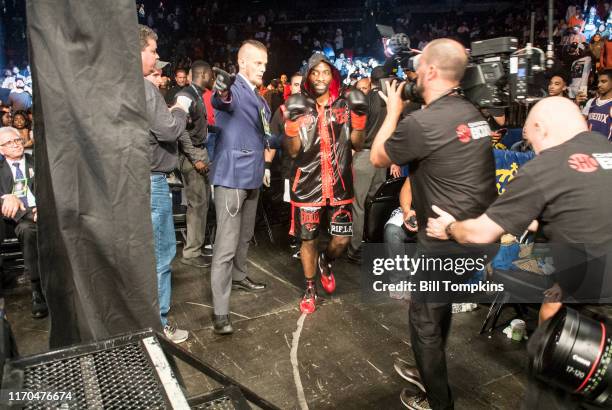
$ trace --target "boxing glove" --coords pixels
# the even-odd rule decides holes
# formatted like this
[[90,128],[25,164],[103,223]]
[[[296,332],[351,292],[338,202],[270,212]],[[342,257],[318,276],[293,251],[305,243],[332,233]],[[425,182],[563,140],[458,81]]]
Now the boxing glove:
[[288,114],[289,120],[294,121],[300,117],[309,113],[316,110],[316,103],[312,99],[305,96],[301,94],[293,94],[286,100],[285,104],[286,110]]
[[224,92],[228,91],[233,83],[235,78],[225,71],[219,68],[215,67],[214,66],[213,70],[216,76],[215,82],[213,88],[214,90],[220,92]]
[[347,95],[347,102],[350,110],[359,115],[363,115],[367,113],[368,109],[367,97],[362,91],[355,89],[350,91]]

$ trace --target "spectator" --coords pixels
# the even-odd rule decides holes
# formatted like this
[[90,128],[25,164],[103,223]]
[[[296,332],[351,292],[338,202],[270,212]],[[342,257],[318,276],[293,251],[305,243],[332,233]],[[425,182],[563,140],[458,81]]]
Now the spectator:
[[591,40],[589,47],[589,51],[591,56],[594,63],[594,71],[596,72],[600,71],[602,51],[604,46],[604,41],[603,41],[600,33],[596,33]]
[[12,123],[13,128],[17,129],[19,133],[23,143],[23,147],[27,149],[33,147],[33,141],[31,133],[31,124],[25,111],[17,111],[13,114]]
[[336,31],[334,40],[335,48],[335,53],[338,54],[342,52],[343,52],[344,46],[344,38],[342,32],[342,31],[339,27]]
[[597,91],[598,97],[589,100],[583,110],[583,114],[587,119],[589,130],[598,132],[606,137],[607,139],[612,141],[612,119],[610,114],[612,109],[612,70],[606,68],[599,76]]
[[32,308],[31,313],[33,318],[43,318],[47,316],[48,311],[44,295],[42,291],[40,273],[38,266],[37,228],[37,206],[34,194],[34,162],[31,156],[24,153],[23,143],[18,130],[11,127],[1,127],[0,132],[0,152],[4,157],[0,162],[0,195],[2,199],[2,211],[3,221],[0,225],[0,242],[5,239],[5,225],[12,225],[22,247],[25,269],[30,276],[32,295]]
[[602,51],[600,58],[600,70],[608,69],[612,68],[612,39],[609,37],[605,39],[603,46]]
[[1,126],[4,127],[8,127],[12,125],[12,120],[11,116],[10,109],[9,107],[2,107],[1,122]]
[[15,82],[15,88],[10,92],[9,97],[9,102],[12,107],[13,111],[18,111],[22,110],[25,111],[29,110],[32,106],[32,97],[29,93],[25,91],[25,84],[23,79],[17,78]]
[[548,85],[548,96],[562,96],[567,97],[567,90],[568,90],[566,78],[560,74],[554,74],[550,79]]
[[175,70],[175,75],[174,79],[176,84],[170,88],[166,93],[165,100],[167,104],[172,104],[175,100],[176,94],[181,90],[187,85],[187,71],[183,68],[179,68]]
[[[402,186],[399,197],[400,206],[393,211],[384,228],[384,240],[390,259],[405,252],[404,243],[416,243],[416,235],[418,231],[415,212],[412,208],[412,192],[409,178],[407,177]],[[399,283],[403,280],[407,280],[408,272],[402,271],[390,271],[390,282],[395,284]],[[399,291],[390,291],[390,297],[394,299],[409,299],[409,292]]]
[[575,13],[570,17],[569,16],[568,25],[570,27],[577,27],[581,28],[583,26],[584,22],[583,18],[582,17],[582,11],[580,6],[577,6],[576,9]]

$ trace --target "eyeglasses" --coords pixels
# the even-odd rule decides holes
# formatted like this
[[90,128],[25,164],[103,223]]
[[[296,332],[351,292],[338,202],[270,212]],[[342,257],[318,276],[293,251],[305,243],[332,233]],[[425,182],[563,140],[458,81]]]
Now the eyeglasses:
[[15,146],[17,147],[23,145],[23,142],[21,138],[17,138],[8,141],[3,144],[0,145],[0,146],[4,147],[11,146]]

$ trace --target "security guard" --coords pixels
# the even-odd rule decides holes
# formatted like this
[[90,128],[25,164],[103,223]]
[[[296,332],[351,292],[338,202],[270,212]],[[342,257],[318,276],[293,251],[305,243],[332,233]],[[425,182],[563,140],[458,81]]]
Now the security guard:
[[187,237],[180,263],[197,267],[211,267],[211,256],[203,256],[206,225],[210,194],[210,185],[207,174],[209,161],[206,148],[207,132],[207,119],[206,110],[203,99],[203,91],[212,79],[212,70],[209,64],[201,60],[197,60],[193,63],[188,75],[188,79],[190,84],[177,93],[177,97],[183,95],[189,98],[192,102],[190,107],[186,132],[194,149],[190,149],[183,142],[180,146],[181,150],[180,165],[188,204],[186,216],[187,228]]

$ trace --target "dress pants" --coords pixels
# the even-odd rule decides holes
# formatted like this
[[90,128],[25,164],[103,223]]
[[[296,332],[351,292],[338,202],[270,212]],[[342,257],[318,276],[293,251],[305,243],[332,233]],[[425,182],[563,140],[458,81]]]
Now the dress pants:
[[259,193],[259,189],[248,190],[228,188],[220,186],[214,186],[214,198],[217,222],[217,226],[211,272],[211,284],[213,296],[214,314],[219,315],[229,315],[229,308],[232,280],[239,281],[244,279],[247,275],[247,254],[250,241],[254,233]]
[[37,232],[37,226],[35,222],[26,219],[22,219],[15,224],[15,233],[22,247],[25,268],[28,273],[34,289],[34,286],[39,286],[40,282],[40,274],[38,264]]
[[357,254],[360,250],[363,234],[365,222],[365,205],[368,197],[373,197],[378,189],[385,180],[386,174],[386,169],[378,168],[374,167],[370,161],[370,150],[362,150],[354,154],[353,159],[353,178],[354,200],[352,204],[353,230],[353,234],[349,248],[350,254]]
[[210,194],[210,189],[208,177],[197,172],[190,161],[181,157],[181,169],[187,202],[186,222],[187,224],[187,236],[185,245],[183,249],[183,258],[194,258],[202,255],[202,249],[205,243],[205,236]]

